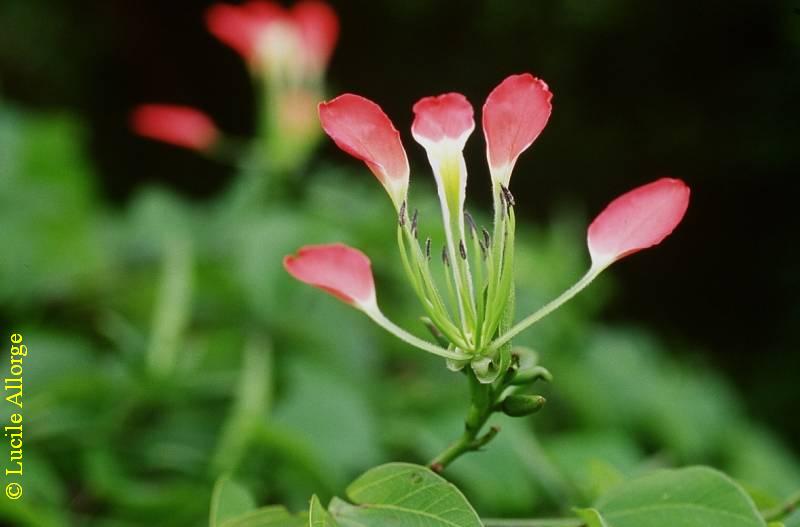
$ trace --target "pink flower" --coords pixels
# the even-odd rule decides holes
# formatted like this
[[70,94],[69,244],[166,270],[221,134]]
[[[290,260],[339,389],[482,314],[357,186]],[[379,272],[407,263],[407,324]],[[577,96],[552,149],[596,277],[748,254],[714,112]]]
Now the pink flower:
[[130,117],[130,121],[133,131],[142,136],[174,145],[198,151],[207,151],[214,145],[219,138],[219,132],[213,121],[204,113],[196,109],[185,106],[161,104],[143,104],[134,109]]
[[361,251],[342,244],[336,244],[303,246],[296,254],[284,257],[284,268],[296,279],[325,291],[345,302],[365,311],[369,311],[376,306],[375,289],[370,260]]
[[690,190],[682,180],[667,178],[662,178],[628,192],[612,201],[595,219],[588,228],[587,242],[594,267],[603,268],[626,256],[658,244],[674,230],[683,218],[688,207]]
[[251,0],[240,5],[219,4],[211,5],[206,14],[206,20],[209,31],[221,41],[235,50],[253,67],[264,67],[269,70],[297,67],[313,75],[318,75],[325,69],[338,39],[339,26],[336,14],[326,3],[311,0],[301,1],[288,10],[277,3],[260,0]]
[[526,73],[508,77],[490,93],[483,108],[482,122],[487,146],[487,156],[493,180],[508,188],[511,173],[519,155],[530,146],[543,130],[550,116],[552,107],[551,103],[552,95],[546,83]]
[[320,103],[318,109],[323,129],[341,149],[360,160],[364,161],[389,194],[398,209],[406,196],[409,182],[409,163],[399,133],[390,120],[377,104],[361,96],[350,94],[344,94],[328,102]]
[[[475,126],[472,107],[465,96],[455,93],[423,98],[414,105],[413,138],[425,148],[436,180],[447,243],[442,258],[452,305],[446,304],[430,268],[431,242],[428,238],[423,248],[418,239],[415,221],[407,222],[408,159],[397,131],[379,105],[350,93],[318,106],[324,131],[345,151],[365,162],[389,193],[400,212],[398,242],[406,273],[434,326],[455,350],[446,350],[409,335],[383,316],[376,308],[364,311],[379,324],[412,345],[457,361],[450,365],[457,370],[469,362],[480,382],[491,383],[502,373],[500,368],[491,369],[503,346],[519,333],[546,316],[584,289],[609,265],[627,255],[660,243],[681,221],[688,207],[689,188],[680,180],[666,178],[641,187],[614,200],[590,225],[587,236],[592,265],[584,276],[556,298],[498,335],[509,297],[513,294],[514,233],[515,229],[514,198],[508,188],[512,171],[520,154],[532,145],[549,121],[552,96],[546,84],[527,73],[506,78],[488,96],[483,108],[482,121],[494,195],[494,235],[483,229],[483,236],[468,238],[464,224],[469,222],[473,233],[479,232],[464,211],[467,172],[462,151]],[[375,298],[370,274],[370,297]]]

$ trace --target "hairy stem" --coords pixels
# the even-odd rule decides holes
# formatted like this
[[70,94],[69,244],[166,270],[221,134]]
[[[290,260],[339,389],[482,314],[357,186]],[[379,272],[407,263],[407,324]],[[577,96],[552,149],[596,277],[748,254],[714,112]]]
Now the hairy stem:
[[384,329],[398,338],[413,346],[438,356],[458,360],[463,360],[470,357],[462,353],[445,349],[415,336],[398,326],[390,320],[376,307],[373,309],[363,310],[371,319]]
[[578,293],[591,283],[604,268],[598,268],[592,267],[580,280],[558,297],[527,317],[520,321],[492,343],[488,349],[492,351],[496,350],[509,341],[515,336],[543,318],[571,299]]

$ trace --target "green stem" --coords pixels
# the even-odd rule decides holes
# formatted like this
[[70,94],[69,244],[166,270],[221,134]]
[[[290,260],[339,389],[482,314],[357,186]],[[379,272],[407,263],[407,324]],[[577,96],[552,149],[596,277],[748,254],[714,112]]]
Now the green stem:
[[462,353],[445,349],[422,339],[408,332],[394,323],[385,316],[377,307],[364,311],[373,321],[390,333],[409,344],[423,350],[442,357],[458,360],[464,360],[470,357]]
[[499,433],[499,428],[493,427],[480,437],[479,434],[493,412],[496,404],[496,396],[503,392],[502,388],[495,390],[489,385],[480,383],[472,372],[468,372],[472,395],[472,400],[465,424],[465,429],[461,437],[452,443],[429,463],[429,467],[434,471],[440,473],[451,463],[465,453],[478,450],[490,442]]
[[580,280],[558,297],[527,317],[520,321],[492,343],[489,347],[489,351],[493,351],[498,349],[504,344],[511,340],[515,336],[543,318],[571,299],[578,293],[591,283],[604,268],[597,268],[593,266],[587,272]]
[[800,492],[797,492],[779,506],[763,511],[762,515],[765,521],[776,521],[791,513],[799,507],[800,507]]
[[504,519],[486,518],[482,520],[484,527],[583,527],[586,525],[581,519],[564,518],[542,519]]
[[146,355],[147,367],[150,373],[157,377],[167,377],[174,369],[180,347],[180,341],[188,325],[191,310],[192,270],[193,262],[191,241],[182,234],[169,235],[164,243],[164,260],[162,266],[162,274],[152,324],[151,336]]

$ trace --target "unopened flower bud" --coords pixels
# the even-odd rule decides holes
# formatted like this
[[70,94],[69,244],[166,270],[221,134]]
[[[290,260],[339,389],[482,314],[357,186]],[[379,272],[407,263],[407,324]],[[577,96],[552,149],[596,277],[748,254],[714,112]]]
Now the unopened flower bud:
[[508,395],[502,402],[502,411],[507,415],[514,417],[523,417],[537,412],[543,407],[546,401],[544,397],[537,395]]

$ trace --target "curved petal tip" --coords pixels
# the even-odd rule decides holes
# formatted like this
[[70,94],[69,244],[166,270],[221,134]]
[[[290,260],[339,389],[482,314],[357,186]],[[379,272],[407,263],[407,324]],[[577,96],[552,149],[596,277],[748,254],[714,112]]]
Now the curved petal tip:
[[311,245],[300,248],[295,255],[289,255],[284,258],[284,266],[288,273],[298,280],[323,290],[345,302],[363,310],[375,304],[375,287],[369,258],[361,251],[340,243],[333,244]]
[[509,183],[511,172],[519,155],[533,143],[547,124],[552,110],[552,94],[545,82],[528,73],[508,76],[489,94],[483,108],[482,121],[487,148],[487,156],[493,180],[507,187]]
[[587,241],[594,268],[603,268],[626,256],[658,244],[671,234],[683,218],[688,207],[690,194],[690,188],[680,179],[662,178],[623,194],[611,202],[595,219],[588,228]]
[[398,132],[389,118],[376,103],[361,96],[347,93],[339,96],[328,102],[319,103],[318,109],[320,120],[324,130],[342,150],[365,162],[399,207],[407,191],[410,171],[407,157]]

